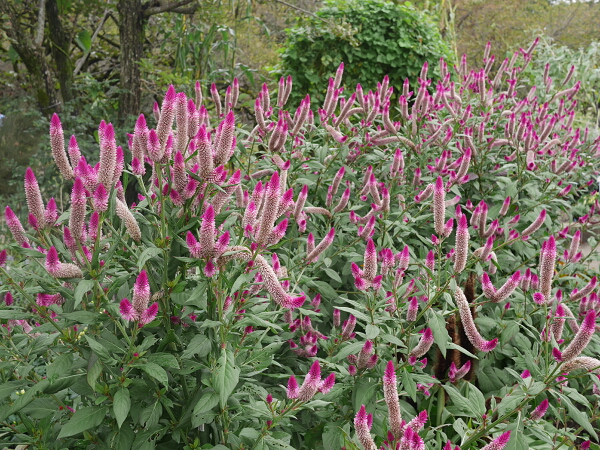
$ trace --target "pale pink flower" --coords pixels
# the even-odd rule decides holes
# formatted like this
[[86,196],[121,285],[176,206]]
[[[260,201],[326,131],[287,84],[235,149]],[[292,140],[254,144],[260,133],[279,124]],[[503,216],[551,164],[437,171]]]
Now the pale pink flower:
[[44,217],[45,221],[48,226],[53,226],[58,219],[58,215],[57,206],[56,202],[54,198],[50,198],[46,206],[46,209],[44,213]]
[[474,345],[474,347],[483,352],[487,352],[492,350],[496,347],[498,340],[497,338],[490,341],[484,340],[477,329],[471,314],[470,306],[461,288],[457,288],[454,296],[458,307],[465,333],[470,342]]
[[349,317],[344,323],[342,327],[342,331],[341,336],[342,341],[348,340],[354,337],[354,333],[353,332],[356,325],[356,317],[352,315],[349,316]]
[[402,434],[402,423],[397,386],[397,380],[393,361],[388,361],[383,378],[383,383],[384,399],[388,408],[388,417],[391,431],[396,438],[399,438]]
[[457,229],[455,242],[454,271],[458,273],[462,272],[465,268],[468,255],[469,241],[470,236],[469,235],[468,226],[466,216],[464,214],[460,217]]
[[69,220],[69,227],[73,235],[77,242],[83,242],[83,231],[86,209],[87,198],[85,189],[81,178],[77,177],[73,185],[71,197],[71,210]]
[[449,378],[452,383],[454,383],[461,379],[470,371],[471,367],[471,361],[467,361],[460,369],[457,369],[455,364],[456,363],[452,362],[449,370]]
[[38,227],[44,228],[46,227],[45,214],[45,209],[40,190],[37,180],[31,168],[27,167],[25,175],[25,180],[24,184],[26,200],[29,212],[34,216],[38,223]]
[[115,201],[115,211],[117,215],[124,223],[128,233],[135,242],[140,242],[142,237],[141,231],[137,222],[133,215],[129,209],[126,204],[117,198]]
[[437,234],[441,236],[444,235],[445,209],[446,209],[445,202],[445,193],[444,184],[441,176],[438,176],[433,191],[433,205],[434,227]]
[[538,272],[539,274],[539,289],[546,299],[550,298],[551,291],[556,259],[556,244],[554,236],[550,236],[548,240],[543,243],[540,255],[540,259]]
[[46,261],[45,266],[49,274],[57,278],[83,278],[83,274],[81,270],[76,265],[68,263],[61,263],[56,249],[53,245],[47,252],[46,257]]
[[558,361],[567,362],[578,356],[588,345],[596,331],[595,326],[596,315],[597,315],[595,310],[589,310],[584,318],[580,328],[568,346],[562,353],[556,349],[553,350],[553,355]]
[[545,414],[548,409],[549,405],[549,403],[548,399],[544,399],[534,410],[531,414],[530,417],[531,420],[540,420]]
[[319,362],[315,361],[312,365],[303,383],[298,392],[298,400],[306,402],[310,400],[316,393],[321,385],[321,371]]
[[[307,254],[307,261],[313,263],[317,261],[319,257],[333,242],[335,235],[335,228],[331,228],[327,235],[323,239],[311,252]],[[286,224],[287,226],[287,221]]]
[[95,210],[100,212],[104,212],[108,210],[109,196],[108,192],[103,184],[99,184],[95,191],[93,195],[93,205]]
[[521,233],[521,236],[524,237],[528,236],[532,234],[540,228],[543,224],[545,220],[546,216],[546,211],[547,210],[543,209],[535,220],[534,222]]
[[119,310],[122,318],[127,321],[133,321],[138,319],[138,314],[131,304],[127,298],[124,298],[120,303]]
[[142,270],[136,279],[134,284],[133,291],[132,303],[135,310],[138,316],[141,316],[144,311],[148,306],[150,298],[150,287],[147,272],[144,270]]
[[406,320],[410,322],[414,322],[416,320],[418,312],[419,307],[418,304],[418,298],[413,296],[409,300],[409,305],[408,307]]
[[433,344],[434,340],[433,335],[431,328],[426,328],[423,333],[418,344],[412,349],[408,356],[415,358],[419,358],[423,356],[427,353]]
[[73,170],[70,164],[65,151],[65,147],[64,136],[62,126],[58,115],[54,113],[51,120],[50,127],[50,141],[52,154],[62,176],[67,180],[73,179],[74,175]]
[[504,285],[499,288],[495,293],[491,299],[494,303],[498,303],[504,300],[518,287],[521,276],[519,271],[517,271],[506,281]]
[[18,244],[22,246],[27,245],[29,248],[29,242],[25,234],[25,231],[20,221],[9,206],[6,206],[5,211],[5,216],[6,224],[11,232],[15,240]]
[[561,366],[561,372],[565,373],[569,373],[575,370],[580,369],[584,369],[587,371],[592,371],[596,373],[600,373],[600,360],[590,357],[584,356],[580,356],[572,359]]
[[324,379],[318,390],[323,394],[326,394],[331,391],[335,383],[335,373],[332,373]]
[[507,431],[495,439],[489,444],[483,447],[481,450],[502,450],[508,443],[510,439],[511,431]]
[[596,287],[597,285],[597,277],[595,276],[593,277],[592,277],[588,284],[579,291],[575,292],[575,290],[570,296],[570,300],[573,301],[579,300],[585,296],[589,295]]
[[105,187],[110,188],[114,185],[115,181],[114,176],[117,165],[117,148],[113,125],[110,123],[105,125],[102,133],[102,137],[100,140],[100,164],[98,174],[98,182],[104,184]]
[[139,322],[140,326],[146,325],[147,324],[153,321],[156,316],[158,312],[159,307],[157,302],[155,302],[143,311],[139,318]]
[[367,414],[366,410],[364,405],[362,405],[359,411],[356,415],[354,421],[356,432],[357,437],[359,441],[365,450],[378,450],[371,436],[370,432],[372,420],[371,414]]

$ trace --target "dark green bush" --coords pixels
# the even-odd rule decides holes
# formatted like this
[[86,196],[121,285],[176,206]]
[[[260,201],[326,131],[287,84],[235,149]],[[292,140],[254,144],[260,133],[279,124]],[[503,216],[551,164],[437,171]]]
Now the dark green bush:
[[387,75],[396,83],[401,83],[406,77],[415,82],[425,61],[435,62],[442,56],[448,61],[452,60],[449,48],[442,39],[436,26],[426,15],[409,4],[402,5],[376,0],[330,3],[317,13],[318,17],[308,19],[298,27],[291,29],[282,58],[282,72],[293,76],[295,86],[292,100],[297,101],[308,92],[319,101],[324,98],[327,77],[333,76],[340,63],[345,63],[344,77],[346,86],[353,86],[360,82],[366,90],[375,88],[377,82]]

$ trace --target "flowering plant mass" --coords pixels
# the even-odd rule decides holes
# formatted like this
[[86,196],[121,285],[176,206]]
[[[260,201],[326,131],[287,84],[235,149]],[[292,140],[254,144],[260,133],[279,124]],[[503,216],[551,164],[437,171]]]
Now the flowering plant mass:
[[[574,125],[578,83],[543,76],[541,86],[520,80],[538,41],[497,65],[487,46],[482,69],[470,69],[465,58],[452,68],[442,59],[432,79],[426,62],[417,81],[382,79],[375,89],[342,87],[344,64],[330,80],[323,104],[315,105],[307,95],[295,110],[287,103],[292,90],[292,77],[281,78],[275,95],[265,83],[255,102],[255,128],[244,129],[236,115],[238,80],[222,95],[214,85],[206,99],[198,82],[191,96],[170,87],[151,117],[140,116],[128,141],[119,147],[112,124],[99,124],[99,162],[81,156],[75,135],[67,141],[58,116],[51,118],[51,154],[71,191],[70,202],[44,198],[32,169],[26,171],[25,188],[29,216],[25,225],[8,205],[4,215],[15,242],[1,251],[0,427],[3,444],[40,448],[274,450],[298,449],[435,450],[599,448],[600,382],[599,296],[594,267],[595,231],[600,204],[586,201],[600,155],[600,139]],[[139,193],[133,201],[124,194],[133,187]]]

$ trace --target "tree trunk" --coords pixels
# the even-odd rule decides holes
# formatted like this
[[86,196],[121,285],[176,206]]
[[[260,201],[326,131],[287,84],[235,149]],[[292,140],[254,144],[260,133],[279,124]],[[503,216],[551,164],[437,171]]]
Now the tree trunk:
[[139,63],[143,54],[144,30],[144,13],[141,0],[119,0],[117,7],[118,9],[120,21],[119,25],[120,45],[120,87],[122,91],[120,95],[119,108],[119,119],[122,123],[130,116],[139,114],[141,99],[141,87]]
[[73,65],[69,53],[70,40],[63,27],[60,18],[57,0],[47,0],[46,6],[46,10],[52,46],[51,50],[53,59],[56,65],[57,74],[63,103],[69,102],[73,97],[72,91],[73,77]]
[[0,28],[4,30],[11,42],[12,46],[23,62],[29,74],[29,80],[34,90],[37,102],[44,114],[48,115],[56,110],[59,105],[50,69],[46,59],[44,49],[42,45],[37,45],[32,41],[27,33],[23,29],[12,6],[5,0],[0,0],[0,13],[9,19],[0,24]]

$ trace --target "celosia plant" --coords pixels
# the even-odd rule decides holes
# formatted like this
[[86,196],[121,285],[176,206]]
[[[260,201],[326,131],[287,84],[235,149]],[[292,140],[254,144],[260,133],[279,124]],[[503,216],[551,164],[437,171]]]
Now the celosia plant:
[[[99,125],[99,162],[85,160],[72,137],[67,148],[59,117],[51,119],[51,150],[65,182],[72,183],[70,208],[60,212],[53,198],[45,201],[32,170],[26,172],[27,227],[7,205],[4,218],[16,242],[0,252],[2,307],[0,415],[3,443],[41,448],[149,448],[419,450],[588,447],[598,444],[599,393],[600,341],[596,335],[600,302],[590,256],[579,249],[598,217],[599,204],[579,200],[597,165],[600,140],[573,126],[575,97],[580,85],[568,79],[557,85],[546,77],[543,86],[525,86],[519,78],[536,45],[502,62],[496,71],[487,47],[483,69],[471,70],[464,59],[452,70],[439,61],[440,80],[430,80],[426,63],[417,84],[384,78],[375,91],[343,93],[343,66],[331,80],[323,106],[305,97],[296,110],[286,108],[293,80],[281,79],[276,97],[265,84],[255,102],[256,127],[246,132],[236,119],[237,82],[222,96],[213,85],[208,106],[198,83],[191,98],[171,87],[151,118],[141,115],[128,142],[119,147],[111,123]],[[128,204],[123,193],[131,182],[139,192],[137,202]]]

